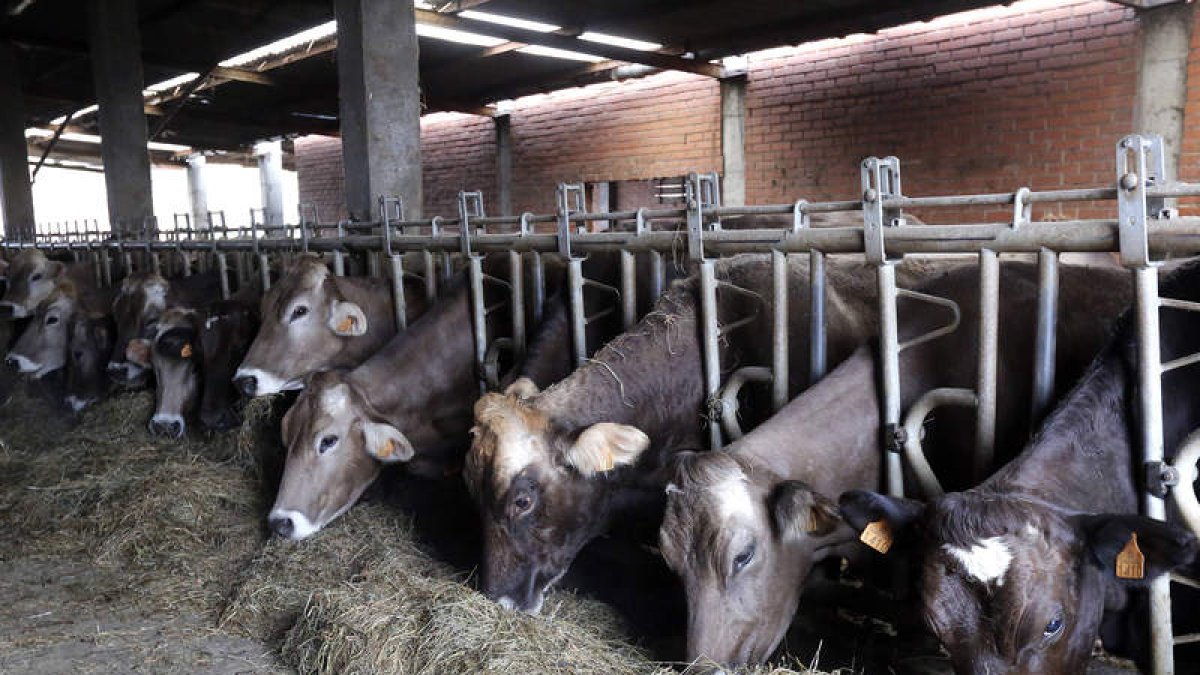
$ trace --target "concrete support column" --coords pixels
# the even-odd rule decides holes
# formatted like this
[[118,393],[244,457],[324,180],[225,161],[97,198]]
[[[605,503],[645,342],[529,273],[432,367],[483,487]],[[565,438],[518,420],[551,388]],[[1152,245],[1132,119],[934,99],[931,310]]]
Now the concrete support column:
[[393,0],[335,0],[335,15],[338,27],[337,55],[346,198],[348,212],[355,220],[370,220],[377,216],[377,201],[380,196],[398,195],[403,198],[407,218],[420,218],[422,211],[422,176],[420,134],[420,93],[418,79],[418,47],[412,3]]
[[1167,179],[1172,180],[1177,178],[1184,128],[1184,112],[1187,94],[1188,59],[1193,23],[1195,4],[1181,2],[1146,10],[1139,10],[1137,14],[1139,24],[1138,75],[1134,114],[1134,132],[1159,134],[1164,138]]
[[3,219],[6,238],[32,239],[35,226],[32,192],[29,177],[28,152],[25,136],[24,102],[21,90],[19,66],[14,48],[8,44],[0,44],[0,102],[0,162],[0,204],[3,210]]
[[265,224],[271,226],[282,225],[284,221],[282,145],[280,141],[258,143],[255,147],[255,154],[258,161]]
[[136,0],[91,0],[88,4],[88,20],[90,35],[90,56],[92,61],[102,143],[101,151],[104,168],[109,217],[114,232],[138,232],[147,218],[153,215],[149,153],[147,149],[147,125],[144,112],[142,91],[144,84]]
[[206,157],[202,154],[197,153],[190,156],[186,160],[191,219],[193,229],[199,231],[211,229],[207,218],[208,210],[206,174]]
[[499,114],[494,117],[496,150],[497,201],[498,215],[507,216],[511,215],[512,203],[511,198],[512,176],[512,160],[511,119],[509,115]]
[[722,196],[723,204],[733,206],[744,205],[746,196],[745,181],[745,136],[744,129],[746,109],[745,96],[747,82],[745,75],[723,79],[720,83],[721,105]]

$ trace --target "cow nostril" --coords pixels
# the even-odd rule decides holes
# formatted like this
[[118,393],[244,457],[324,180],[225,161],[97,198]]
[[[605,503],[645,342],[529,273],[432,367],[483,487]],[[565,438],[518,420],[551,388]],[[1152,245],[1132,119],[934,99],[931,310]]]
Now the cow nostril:
[[19,365],[18,361],[14,358],[10,356],[11,357],[6,357],[4,362],[7,367],[11,368],[17,368]]
[[254,376],[244,376],[235,379],[235,384],[238,390],[244,395],[248,397],[252,397],[256,396],[257,390],[257,378]]
[[274,516],[269,518],[269,526],[272,532],[280,537],[290,538],[294,531],[294,524],[291,518],[286,516]]

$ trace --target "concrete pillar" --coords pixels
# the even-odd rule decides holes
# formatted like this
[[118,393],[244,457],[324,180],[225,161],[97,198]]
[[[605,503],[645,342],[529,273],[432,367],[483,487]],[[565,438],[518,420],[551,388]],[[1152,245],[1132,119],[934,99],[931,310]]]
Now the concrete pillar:
[[202,154],[197,153],[189,156],[186,160],[191,219],[192,227],[195,231],[208,230],[210,226],[207,216],[208,212],[206,174],[206,157]]
[[418,47],[412,3],[392,0],[335,0],[335,15],[338,27],[337,57],[346,200],[351,217],[357,220],[369,220],[377,217],[377,201],[380,196],[400,195],[404,202],[407,218],[420,218],[422,210],[422,177],[420,135],[420,93],[418,81]]
[[723,204],[732,206],[745,205],[745,144],[744,137],[746,76],[740,76],[723,79],[720,83],[721,103],[722,196]]
[[282,146],[280,141],[258,143],[255,147],[255,154],[258,161],[265,224],[271,226],[282,225],[284,220]]
[[19,67],[15,50],[10,44],[0,44],[0,102],[0,160],[0,204],[3,210],[3,220],[6,237],[30,239],[34,233],[35,225],[32,192],[29,177],[28,152],[25,136],[24,102],[21,90]]
[[511,199],[512,171],[511,117],[505,113],[494,116],[496,151],[497,199],[498,215],[507,216],[511,215],[512,203]]
[[109,216],[114,231],[138,232],[147,218],[153,215],[149,153],[146,146],[148,133],[143,104],[143,72],[136,0],[91,0],[88,4],[88,18],[92,61],[102,143],[101,151],[104,169]]
[[1193,3],[1179,3],[1136,12],[1139,23],[1138,75],[1134,114],[1134,131],[1141,133],[1158,133],[1164,138],[1167,179],[1177,179],[1184,128],[1184,111],[1187,95],[1188,59],[1195,7]]

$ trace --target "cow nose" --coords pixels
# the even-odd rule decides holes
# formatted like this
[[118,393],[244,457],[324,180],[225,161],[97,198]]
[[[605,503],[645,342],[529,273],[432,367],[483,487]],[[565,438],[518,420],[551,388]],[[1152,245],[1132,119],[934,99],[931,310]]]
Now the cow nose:
[[207,411],[201,414],[201,420],[208,429],[218,432],[225,432],[237,428],[240,424],[240,420],[236,412],[229,408],[224,408],[215,413]]
[[126,381],[126,372],[125,363],[109,362],[106,369],[110,378],[119,381]]
[[10,368],[15,369],[19,368],[19,363],[17,359],[11,356],[7,356],[4,361],[5,365]]
[[14,303],[5,302],[0,304],[0,319],[10,319],[14,317]]
[[152,420],[150,423],[150,430],[153,434],[173,438],[178,438],[182,436],[184,428],[182,423],[177,420]]
[[254,376],[243,376],[235,379],[234,383],[236,387],[241,393],[247,397],[252,397],[256,396],[257,390],[257,378]]
[[273,533],[281,537],[290,538],[294,532],[294,524],[292,518],[288,516],[271,516],[269,519],[269,526]]

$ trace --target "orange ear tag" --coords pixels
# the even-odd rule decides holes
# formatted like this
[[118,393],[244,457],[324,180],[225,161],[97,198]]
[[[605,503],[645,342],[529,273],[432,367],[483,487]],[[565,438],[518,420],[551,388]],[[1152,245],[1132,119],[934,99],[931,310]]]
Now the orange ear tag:
[[193,353],[193,346],[189,343],[185,343],[181,349],[180,354],[181,358],[188,359],[192,357]]
[[1137,533],[1133,532],[1129,541],[1120,552],[1116,558],[1116,577],[1124,579],[1144,579],[1144,556],[1137,544]]
[[882,554],[887,554],[893,544],[893,537],[889,527],[886,521],[881,519],[869,523],[862,531],[859,538],[862,543]]
[[343,333],[350,332],[355,324],[355,319],[352,317],[346,317],[338,324],[337,329],[338,331]]
[[613,454],[610,450],[606,449],[603,453],[604,461],[603,471],[609,471],[614,468],[615,462]]
[[382,459],[390,458],[394,451],[395,442],[391,439],[388,439],[381,449],[377,452],[377,456]]

